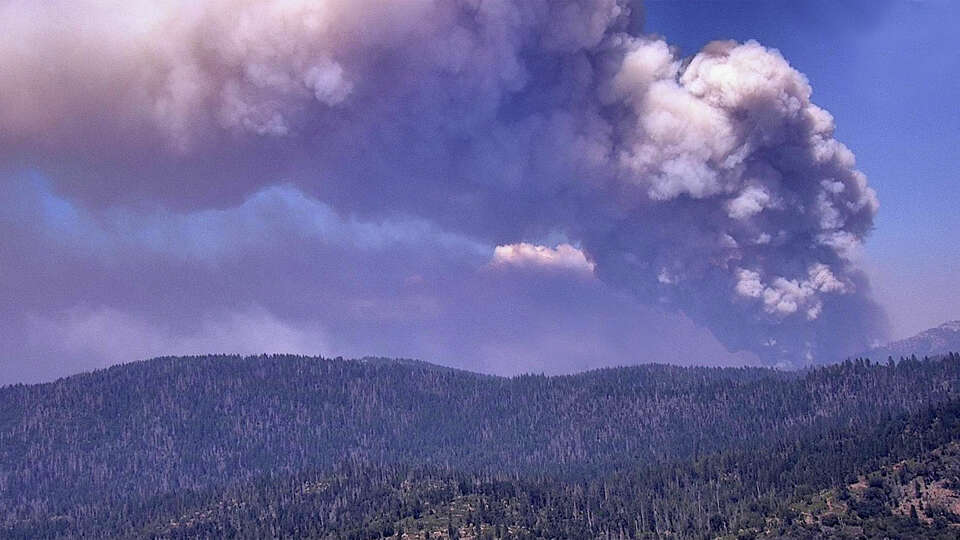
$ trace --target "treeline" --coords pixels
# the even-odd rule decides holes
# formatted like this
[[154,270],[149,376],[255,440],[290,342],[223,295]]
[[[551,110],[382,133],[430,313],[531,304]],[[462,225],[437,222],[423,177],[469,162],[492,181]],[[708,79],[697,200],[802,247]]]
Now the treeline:
[[[184,509],[220,490],[312,471],[317,477],[351,466],[385,478],[404,476],[407,466],[428,476],[407,481],[419,498],[423,481],[442,483],[447,474],[466,475],[470,485],[485,485],[476,478],[509,478],[522,493],[531,477],[552,494],[578,488],[587,499],[573,499],[568,509],[592,509],[569,522],[603,523],[610,534],[673,531],[700,535],[735,530],[738,523],[771,508],[744,506],[746,491],[759,506],[784,497],[784,486],[794,486],[791,496],[836,483],[846,472],[888,454],[891,442],[861,435],[880,426],[897,426],[902,417],[960,396],[960,355],[879,364],[858,360],[799,374],[763,369],[684,368],[658,365],[602,370],[571,376],[493,377],[417,364],[283,356],[166,358],[120,366],[43,385],[0,387],[0,524],[10,532],[29,524],[27,531],[70,529],[92,521],[126,531],[165,508]],[[345,518],[344,490],[333,490],[341,506],[326,510],[320,525]],[[370,493],[369,486],[347,471],[340,483],[348,493]],[[504,533],[545,534],[535,519]],[[903,443],[921,450],[935,442],[900,432]],[[602,492],[605,502],[599,514],[586,503]],[[650,492],[641,512],[628,499]]]

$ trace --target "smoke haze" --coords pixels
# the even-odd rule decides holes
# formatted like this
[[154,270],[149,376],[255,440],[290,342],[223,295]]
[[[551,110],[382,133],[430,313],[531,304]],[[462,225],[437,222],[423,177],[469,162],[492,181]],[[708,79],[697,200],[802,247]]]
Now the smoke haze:
[[[215,273],[217,266],[197,261],[229,247],[235,260],[271,254],[281,266],[304,238],[366,250],[364,242],[381,243],[376,258],[404,257],[402,247],[412,242],[445,269],[442,301],[424,296],[403,306],[367,306],[369,310],[436,313],[498,272],[563,274],[585,296],[595,274],[611,299],[626,291],[638,305],[691,319],[732,351],[748,351],[770,364],[794,365],[833,360],[868,347],[885,336],[885,315],[873,300],[858,257],[878,209],[878,200],[848,149],[834,138],[834,118],[811,101],[811,84],[778,53],[755,42],[716,41],[690,57],[682,57],[662,38],[641,34],[639,5],[613,0],[226,1],[5,1],[0,4],[0,152],[10,190],[31,170],[50,183],[47,201],[63,202],[54,216],[80,219],[66,228],[99,231],[65,243],[80,266],[109,273],[133,263],[116,260],[149,256],[176,269]],[[82,341],[84,325],[100,325],[118,303],[139,301],[105,297],[91,281],[81,312],[59,305],[55,320],[79,329],[69,339]],[[215,335],[274,321],[261,298],[224,306],[230,316],[211,326]],[[249,234],[232,236],[236,226],[216,221],[243,207],[257,207]],[[33,250],[36,239],[8,245],[0,271],[27,272],[11,260]],[[336,337],[301,337],[278,331],[297,350],[323,347]],[[423,269],[388,261],[412,289]],[[19,321],[37,335],[57,333],[51,322]],[[190,310],[188,294],[153,312]],[[274,308],[302,321],[310,309],[286,304]],[[5,227],[29,238],[26,218],[12,217]],[[293,198],[298,204],[267,205],[264,193]],[[70,249],[102,240],[81,257]],[[7,208],[26,207],[8,193]],[[39,301],[34,311],[53,310],[53,304]],[[258,234],[277,242],[268,249]]]

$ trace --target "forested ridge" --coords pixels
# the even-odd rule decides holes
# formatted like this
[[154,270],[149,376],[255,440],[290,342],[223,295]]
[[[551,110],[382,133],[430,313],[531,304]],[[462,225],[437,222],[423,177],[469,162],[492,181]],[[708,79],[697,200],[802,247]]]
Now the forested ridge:
[[861,359],[797,374],[765,369],[686,368],[656,365],[601,370],[570,376],[493,377],[411,362],[357,361],[289,356],[164,358],[116,367],[47,384],[0,387],[0,525],[7,536],[174,536],[247,535],[373,538],[434,531],[439,535],[565,538],[594,537],[710,537],[762,533],[798,499],[841,484],[850,474],[866,474],[891,460],[920,455],[957,437],[957,399],[960,395],[960,355],[879,363]]

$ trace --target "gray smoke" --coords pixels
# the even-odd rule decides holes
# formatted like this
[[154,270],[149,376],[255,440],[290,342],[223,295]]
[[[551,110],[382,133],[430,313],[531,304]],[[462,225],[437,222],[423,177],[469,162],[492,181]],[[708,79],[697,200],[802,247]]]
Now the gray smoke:
[[640,301],[685,313],[734,350],[750,350],[776,364],[830,360],[865,348],[884,333],[884,318],[856,261],[879,204],[850,151],[833,137],[833,117],[812,103],[810,84],[779,53],[755,43],[713,42],[691,58],[680,58],[663,39],[629,33],[637,26],[638,8],[623,0],[379,0],[49,1],[4,0],[0,6],[0,154],[5,167],[34,167],[49,174],[60,191],[95,208],[154,203],[180,210],[229,206],[267,185],[287,181],[344,213],[372,219],[414,215],[452,231],[495,244],[536,243],[558,233],[582,248],[596,274],[608,284],[633,291]]

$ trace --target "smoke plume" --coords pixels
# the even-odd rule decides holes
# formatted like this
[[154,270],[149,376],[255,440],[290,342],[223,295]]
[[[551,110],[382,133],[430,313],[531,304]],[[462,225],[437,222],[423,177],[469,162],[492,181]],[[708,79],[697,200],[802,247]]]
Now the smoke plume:
[[639,301],[684,313],[733,350],[751,350],[772,363],[824,362],[867,347],[884,332],[884,318],[856,261],[879,206],[849,149],[835,139],[832,115],[812,103],[810,83],[777,52],[754,42],[715,42],[684,59],[661,38],[635,34],[640,9],[625,0],[369,0],[53,1],[3,0],[0,9],[0,158],[6,168],[28,167],[48,173],[58,191],[102,211],[124,205],[156,204],[177,211],[227,207],[270,185],[285,181],[345,214],[373,220],[412,216],[461,235],[502,247],[500,260],[571,260],[572,245],[551,253],[531,247],[554,234],[579,247],[586,258],[575,263],[614,287],[631,291]]

